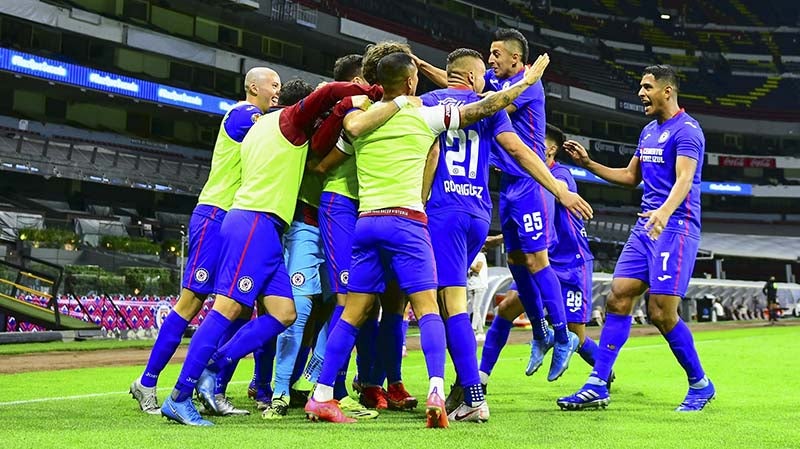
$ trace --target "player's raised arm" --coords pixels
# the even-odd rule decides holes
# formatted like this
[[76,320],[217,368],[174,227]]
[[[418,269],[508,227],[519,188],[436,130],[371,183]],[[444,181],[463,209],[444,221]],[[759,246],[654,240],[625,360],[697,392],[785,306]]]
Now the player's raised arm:
[[556,179],[541,159],[513,132],[502,132],[495,137],[497,141],[536,181],[553,194],[558,201],[568,210],[575,215],[584,219],[592,219],[593,211],[590,205],[578,194],[570,191],[565,183]]
[[411,56],[420,72],[439,87],[447,87],[447,75],[446,71],[431,64],[412,54]]
[[588,170],[608,182],[627,187],[634,188],[640,184],[642,180],[640,161],[638,156],[634,156],[627,167],[623,168],[611,168],[592,160],[583,146],[578,142],[571,140],[567,140],[564,144],[564,149],[568,153],[575,163]]
[[546,53],[539,56],[532,66],[526,67],[524,77],[518,82],[511,86],[485,98],[480,101],[459,107],[461,128],[471,125],[481,119],[489,116],[511,104],[523,91],[540,80],[543,73],[549,63],[549,57]]

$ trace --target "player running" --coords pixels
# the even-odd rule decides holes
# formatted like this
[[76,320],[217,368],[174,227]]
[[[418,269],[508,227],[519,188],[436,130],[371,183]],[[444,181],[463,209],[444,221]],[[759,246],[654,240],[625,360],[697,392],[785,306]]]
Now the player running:
[[639,218],[617,262],[606,306],[607,320],[602,330],[594,368],[585,385],[572,395],[558,399],[557,403],[562,409],[575,410],[607,406],[610,401],[608,386],[613,365],[620,350],[628,339],[634,302],[650,288],[649,317],[667,341],[674,355],[687,374],[689,386],[687,395],[675,411],[700,411],[715,397],[715,388],[703,370],[689,329],[679,316],[677,310],[688,286],[700,241],[701,178],[705,141],[700,125],[678,105],[679,82],[675,70],[671,66],[657,65],[644,69],[638,95],[644,105],[646,115],[655,118],[642,131],[635,154],[626,168],[609,168],[592,160],[584,148],[576,141],[566,141],[565,148],[575,162],[607,181],[632,188],[643,182],[643,195]]

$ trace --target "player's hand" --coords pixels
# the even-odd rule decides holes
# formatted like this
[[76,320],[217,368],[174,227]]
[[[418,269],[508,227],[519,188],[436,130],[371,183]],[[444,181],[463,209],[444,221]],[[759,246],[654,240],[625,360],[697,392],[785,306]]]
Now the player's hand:
[[566,140],[563,145],[564,150],[566,151],[575,163],[582,167],[588,166],[592,161],[588,154],[587,150],[579,143],[573,140]]
[[526,67],[524,75],[524,80],[526,84],[530,85],[534,84],[540,80],[544,72],[550,61],[549,55],[546,53],[540,55],[532,65]]
[[351,100],[354,108],[357,108],[366,111],[372,104],[372,102],[367,95],[357,95],[352,97],[351,96]]
[[576,193],[567,190],[558,197],[558,201],[571,213],[577,217],[585,220],[589,220],[593,218],[593,210],[589,203]]
[[486,250],[494,248],[502,244],[504,240],[502,234],[497,234],[499,235],[492,236],[488,236],[486,240],[483,248]]
[[645,224],[644,227],[647,232],[650,239],[654,241],[658,239],[668,222],[671,215],[660,208],[657,209],[636,214],[640,217],[649,218]]

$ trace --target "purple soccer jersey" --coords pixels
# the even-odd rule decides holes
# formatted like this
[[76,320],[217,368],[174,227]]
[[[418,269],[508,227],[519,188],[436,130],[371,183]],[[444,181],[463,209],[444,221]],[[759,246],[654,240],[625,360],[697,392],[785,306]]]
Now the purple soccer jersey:
[[651,240],[644,228],[646,218],[640,218],[625,245],[615,268],[614,278],[632,278],[641,280],[649,285],[651,293],[684,297],[692,273],[700,240],[700,196],[701,174],[705,142],[703,133],[697,121],[681,110],[678,114],[661,124],[653,121],[643,129],[635,157],[639,157],[644,187],[642,202],[642,211],[652,211],[663,205],[676,180],[675,168],[678,155],[697,160],[697,168],[690,191],[687,197],[675,211],[657,240]]
[[[504,132],[514,132],[514,128],[506,112],[501,111],[463,129],[448,131],[439,135],[440,149],[439,160],[426,210],[430,213],[444,209],[465,212],[477,218],[490,222],[492,205],[488,186],[489,158],[496,136]],[[480,97],[472,89],[462,88],[446,88],[427,93],[421,97],[425,106],[434,106],[440,104],[449,104],[459,106],[479,101]]]
[[[545,147],[544,143],[546,123],[545,106],[545,95],[542,82],[538,81],[537,83],[529,87],[512,103],[517,109],[509,115],[515,130],[524,143],[530,147],[543,161]],[[505,173],[513,176],[524,177],[530,176],[508,153],[499,148],[495,147],[490,156],[490,164],[496,167]],[[507,79],[498,79],[491,68],[485,73],[486,86],[485,91],[499,91],[521,80],[524,76],[524,69]]]
[[[638,147],[633,157],[639,157],[643,183],[642,212],[651,211],[663,206],[676,180],[676,164],[678,156],[685,156],[697,161],[697,167],[689,194],[672,215],[665,229],[699,237],[701,208],[700,198],[701,192],[701,180],[705,143],[704,134],[697,121],[682,109],[675,116],[661,124],[654,120],[645,126],[640,136]],[[637,223],[636,228],[642,228],[648,219],[640,218]]]
[[258,107],[248,102],[240,102],[233,106],[227,115],[222,125],[230,138],[235,141],[241,143],[247,133],[253,125],[262,114]]
[[284,260],[281,236],[286,226],[282,221],[268,213],[232,209],[226,216],[220,230],[221,247],[220,254],[220,262],[214,292],[232,299],[247,307],[253,307],[258,298],[272,295],[293,299],[292,289]]
[[184,273],[182,287],[187,289],[197,294],[206,295],[212,293],[214,289],[221,244],[219,236],[221,226],[227,212],[222,209],[211,205],[198,204],[193,211],[189,224],[189,251],[187,257],[187,268]]
[[[557,244],[549,248],[549,259],[551,264],[557,272],[562,268],[569,268],[583,265],[585,261],[589,261],[594,259],[588,244],[588,240],[583,220],[577,217],[561,205],[555,202],[554,228],[557,235]],[[549,169],[555,178],[566,183],[570,192],[577,193],[577,185],[568,168],[555,162]]]

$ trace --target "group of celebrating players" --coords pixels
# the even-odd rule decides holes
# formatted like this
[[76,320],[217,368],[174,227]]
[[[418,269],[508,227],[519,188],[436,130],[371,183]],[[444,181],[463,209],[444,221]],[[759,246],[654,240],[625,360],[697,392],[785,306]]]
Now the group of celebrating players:
[[[447,427],[450,421],[484,422],[490,418],[485,387],[516,316],[525,311],[532,324],[531,356],[525,374],[535,374],[552,348],[548,381],[561,377],[576,351],[594,370],[578,392],[556,402],[565,411],[608,406],[613,362],[629,334],[634,301],[650,288],[649,314],[689,377],[689,390],[678,411],[702,410],[716,393],[699,362],[690,331],[677,315],[678,304],[687,288],[699,242],[700,182],[705,138],[697,122],[677,106],[678,76],[669,66],[652,66],[644,70],[639,95],[652,122],[643,129],[637,151],[627,168],[612,169],[592,161],[580,143],[566,140],[562,131],[546,124],[544,89],[540,79],[550,60],[546,53],[527,66],[528,42],[519,31],[499,28],[490,47],[489,70],[479,52],[461,47],[449,54],[445,71],[414,56],[407,45],[387,41],[368,47],[364,55],[348,55],[336,61],[333,82],[313,88],[300,79],[281,85],[279,74],[267,68],[252,68],[245,77],[246,98],[225,114],[213,154],[211,172],[190,220],[190,249],[180,299],[164,321],[145,370],[129,390],[143,411],[184,424],[208,426],[191,400],[194,391],[208,415],[249,414],[233,405],[225,391],[239,360],[253,352],[256,368],[249,392],[266,419],[281,419],[293,401],[303,403],[308,419],[343,423],[376,417],[379,409],[414,409],[419,401],[404,388],[401,373],[405,305],[408,300],[417,318],[429,382],[425,405],[426,427]],[[591,303],[592,260],[583,220],[592,218],[592,208],[579,195],[569,169],[554,160],[562,147],[576,162],[609,182],[636,188],[643,180],[642,213],[619,259],[607,304],[607,320],[598,344],[584,334]],[[468,267],[481,248],[503,242],[514,284],[488,330],[480,364],[467,308],[466,289]],[[185,329],[211,293],[215,303],[193,336],[176,387],[160,407],[156,398],[157,378],[176,350]],[[502,236],[488,237],[492,205],[488,185],[490,166],[502,171],[499,208]],[[356,346],[358,373],[352,387],[360,393],[360,403],[350,398],[345,383],[350,356]],[[451,357],[458,378],[444,401],[444,377],[446,351]],[[415,97],[419,71],[442,89]]]

